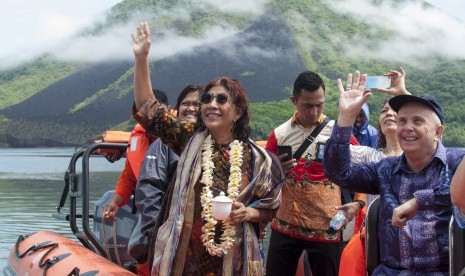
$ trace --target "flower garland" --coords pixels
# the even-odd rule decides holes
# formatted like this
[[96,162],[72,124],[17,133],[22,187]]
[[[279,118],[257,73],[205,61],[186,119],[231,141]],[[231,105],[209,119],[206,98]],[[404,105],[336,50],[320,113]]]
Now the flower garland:
[[[201,215],[205,224],[202,228],[202,242],[211,256],[221,256],[227,253],[228,249],[232,247],[234,241],[235,229],[234,225],[229,220],[223,221],[222,229],[223,233],[220,238],[221,243],[219,244],[215,243],[214,239],[215,235],[215,225],[217,224],[217,220],[212,217],[212,202],[213,194],[211,190],[213,175],[214,164],[212,160],[214,142],[209,135],[204,142],[202,148],[202,166],[204,170],[201,181],[205,186],[202,191],[201,196],[202,211]],[[242,142],[235,140],[229,144],[230,148],[230,156],[229,160],[230,166],[230,171],[229,182],[227,191],[228,197],[234,201],[239,194],[238,189],[242,180],[242,174],[241,169],[243,153],[243,147]]]

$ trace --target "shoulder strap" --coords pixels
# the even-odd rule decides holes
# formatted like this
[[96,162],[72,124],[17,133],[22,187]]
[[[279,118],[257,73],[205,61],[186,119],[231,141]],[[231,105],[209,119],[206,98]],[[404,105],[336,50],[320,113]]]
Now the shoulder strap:
[[321,131],[327,124],[330,120],[328,117],[326,117],[321,124],[316,127],[312,132],[304,141],[301,145],[293,155],[294,160],[295,159],[299,159],[304,152],[308,147],[309,145],[313,143],[316,137],[317,136],[318,136]]
[[342,199],[342,205],[349,203],[353,202],[352,201],[352,197],[351,193],[347,188],[341,187]]

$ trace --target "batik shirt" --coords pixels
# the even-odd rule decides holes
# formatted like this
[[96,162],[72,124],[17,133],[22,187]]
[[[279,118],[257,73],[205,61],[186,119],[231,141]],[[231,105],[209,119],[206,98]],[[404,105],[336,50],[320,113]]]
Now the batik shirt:
[[[341,242],[341,231],[329,231],[330,219],[338,212],[333,206],[342,206],[341,189],[324,175],[321,162],[317,161],[318,145],[323,145],[330,135],[335,121],[330,120],[304,152],[297,161],[298,165],[287,174],[282,190],[282,201],[276,217],[272,222],[271,227],[274,231],[278,231],[292,237],[314,242]],[[268,140],[266,148],[277,155],[277,145],[291,145],[293,155],[317,125],[321,124],[326,116],[321,114],[317,123],[311,127],[305,128],[297,123],[296,112],[293,117],[272,131]],[[354,199],[365,201],[365,196],[361,194],[355,194]],[[353,136],[353,144],[358,144]]]
[[[201,216],[202,211],[201,196],[202,191],[205,186],[199,178],[194,187],[195,194],[194,215],[193,223],[190,241],[189,245],[187,249],[185,267],[182,275],[222,275],[222,268],[223,258],[210,255],[203,244],[202,237],[202,228],[205,224]],[[214,144],[213,151],[212,161],[214,165],[212,177],[212,191],[213,197],[217,196],[222,192],[227,194],[230,171],[229,155],[230,149],[229,145],[220,145]],[[243,180],[239,190],[240,192],[246,188],[249,183],[249,178],[251,174],[251,153],[247,144],[244,144],[243,155],[243,160],[241,169],[243,173]],[[238,275],[242,272],[243,268],[242,256],[243,252],[237,252],[234,262],[234,274]],[[220,238],[223,233],[222,226],[222,222],[218,221],[216,226],[215,235],[215,241],[218,245],[221,241]],[[235,229],[238,231],[236,238],[242,242],[242,229],[239,227]]]
[[[419,172],[413,172],[408,168],[404,154],[399,157],[388,157],[376,163],[351,163],[349,141],[352,127],[340,127],[336,125],[330,139],[326,142],[324,165],[324,171],[331,181],[355,191],[372,194],[380,193],[380,205],[378,227],[381,263],[382,270],[390,275],[392,271],[427,272],[440,271],[444,273],[448,271],[448,225],[452,215],[452,206],[450,196],[450,183],[454,172],[465,154],[464,150],[451,148],[447,149],[439,141],[437,149],[432,159],[426,167]],[[394,209],[414,197],[418,199],[419,209],[416,215],[408,221],[405,227],[394,227],[391,220]]]

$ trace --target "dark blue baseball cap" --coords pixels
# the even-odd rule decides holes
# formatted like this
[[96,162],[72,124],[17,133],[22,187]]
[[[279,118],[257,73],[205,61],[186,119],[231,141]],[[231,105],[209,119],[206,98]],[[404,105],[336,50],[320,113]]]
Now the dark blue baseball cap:
[[405,104],[411,102],[417,102],[425,105],[432,109],[437,115],[443,125],[444,121],[444,114],[440,105],[435,97],[431,95],[418,96],[410,95],[399,95],[394,97],[389,100],[389,104],[394,111],[398,112],[401,107]]

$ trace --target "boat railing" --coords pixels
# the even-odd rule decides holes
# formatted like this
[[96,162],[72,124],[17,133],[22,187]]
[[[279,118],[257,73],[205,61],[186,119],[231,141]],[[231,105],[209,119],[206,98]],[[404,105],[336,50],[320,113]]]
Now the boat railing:
[[[123,143],[113,143],[102,142],[93,144],[84,149],[79,150],[74,153],[70,161],[69,167],[65,174],[65,185],[56,210],[52,215],[55,218],[60,220],[69,221],[71,230],[78,240],[87,248],[107,258],[108,258],[105,248],[91,229],[89,222],[94,216],[90,213],[90,197],[89,193],[90,171],[90,157],[97,155],[98,149],[111,150],[116,150],[121,152],[125,152],[128,145]],[[69,215],[61,212],[69,195],[70,200]],[[82,159],[82,170],[79,174],[76,170],[79,159]],[[78,212],[78,201],[80,197],[82,200],[80,215]],[[79,228],[77,220],[81,218],[82,229]]]

